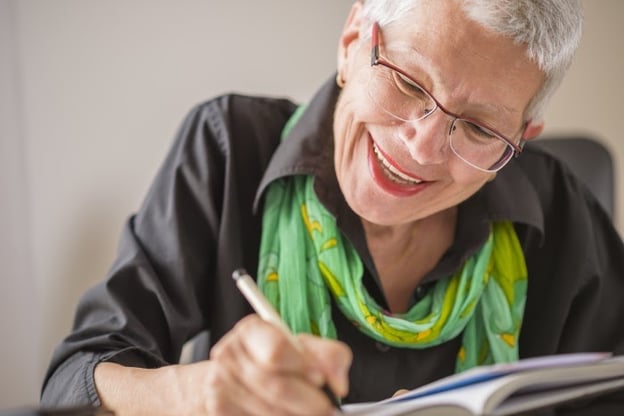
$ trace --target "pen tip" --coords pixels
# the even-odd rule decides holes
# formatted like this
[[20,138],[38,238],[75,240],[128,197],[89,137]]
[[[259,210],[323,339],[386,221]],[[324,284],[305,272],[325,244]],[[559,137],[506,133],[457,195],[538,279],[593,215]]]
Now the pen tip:
[[247,274],[246,270],[243,268],[238,268],[240,269],[236,269],[232,274],[232,277],[235,281]]

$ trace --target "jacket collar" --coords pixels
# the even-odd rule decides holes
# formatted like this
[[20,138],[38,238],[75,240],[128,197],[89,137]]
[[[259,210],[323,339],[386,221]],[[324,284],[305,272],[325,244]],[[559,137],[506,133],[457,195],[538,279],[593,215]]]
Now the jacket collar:
[[334,108],[340,91],[332,79],[324,84],[312,99],[305,109],[299,120],[278,146],[267,168],[259,185],[254,202],[254,211],[257,211],[260,200],[269,184],[275,180],[284,177],[294,175],[312,175],[316,177],[321,177],[328,173],[335,177],[333,166],[333,135],[332,124]]

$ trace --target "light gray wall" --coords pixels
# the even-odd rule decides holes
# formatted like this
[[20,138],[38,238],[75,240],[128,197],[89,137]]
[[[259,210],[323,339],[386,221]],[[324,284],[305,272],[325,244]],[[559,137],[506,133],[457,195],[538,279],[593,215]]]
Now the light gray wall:
[[[117,239],[124,220],[136,209],[183,116],[193,104],[223,92],[265,93],[304,100],[334,71],[337,38],[350,5],[350,0],[99,0],[0,0],[0,255],[0,408],[36,403],[42,375],[53,347],[70,328],[73,309],[80,293],[103,276],[114,255]],[[546,118],[551,132],[582,130],[596,134],[607,141],[620,161],[624,155],[624,144],[620,141],[619,100],[623,95],[624,55],[619,41],[624,35],[618,20],[624,13],[624,3],[617,0],[586,0],[586,33],[575,65]],[[622,216],[618,208],[618,228],[623,229]],[[624,194],[619,191],[619,207]]]
[[15,25],[13,5],[3,1],[0,5],[0,408],[6,404],[20,403],[32,399],[34,391],[33,387],[40,374],[40,369],[44,362],[39,346],[42,319],[39,294],[31,265],[35,259],[31,250],[28,194],[29,188],[29,174],[25,162],[25,147],[20,100],[20,79],[19,68],[16,64],[17,51],[15,35]]
[[104,275],[114,255],[123,221],[137,208],[184,115],[196,103],[223,92],[265,93],[305,100],[335,69],[337,38],[351,2],[344,0],[178,0],[174,1],[156,0],[0,0],[0,151],[0,249],[1,288],[0,293],[0,408],[37,402],[41,379],[53,347],[70,328],[73,310],[80,294]]

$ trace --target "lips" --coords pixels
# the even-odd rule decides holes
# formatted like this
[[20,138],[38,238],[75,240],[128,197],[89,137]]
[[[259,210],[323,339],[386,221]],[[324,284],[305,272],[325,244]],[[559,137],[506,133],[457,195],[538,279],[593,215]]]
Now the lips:
[[414,195],[424,189],[427,183],[421,179],[407,173],[399,168],[393,160],[379,148],[375,142],[370,137],[369,142],[368,162],[370,171],[373,178],[377,185],[385,191],[393,195],[402,197]]

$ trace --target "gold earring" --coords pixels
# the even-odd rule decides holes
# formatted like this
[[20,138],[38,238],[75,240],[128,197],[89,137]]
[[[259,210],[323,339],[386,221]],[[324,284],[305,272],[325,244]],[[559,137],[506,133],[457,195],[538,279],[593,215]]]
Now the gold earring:
[[339,71],[336,76],[336,83],[339,88],[343,88],[345,85],[345,81],[342,77]]

